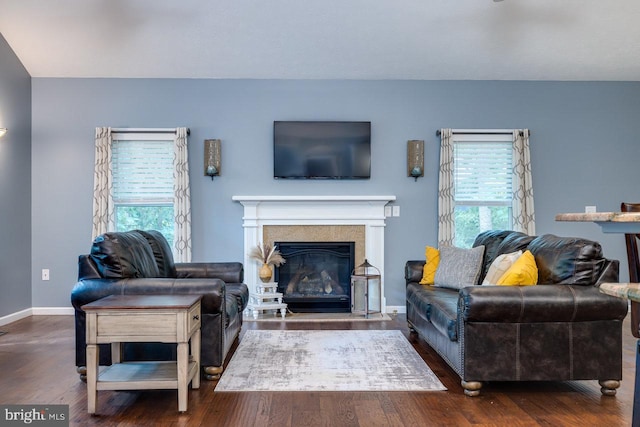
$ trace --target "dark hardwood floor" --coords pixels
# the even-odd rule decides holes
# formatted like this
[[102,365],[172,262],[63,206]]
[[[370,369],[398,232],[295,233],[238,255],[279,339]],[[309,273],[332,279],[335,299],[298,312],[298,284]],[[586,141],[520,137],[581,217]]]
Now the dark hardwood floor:
[[68,404],[70,408],[70,426],[143,426],[380,426],[630,426],[631,419],[635,365],[635,341],[630,333],[627,317],[624,332],[624,368],[622,384],[615,397],[602,397],[596,380],[559,383],[487,383],[479,397],[471,398],[464,395],[457,375],[420,339],[408,332],[404,315],[399,315],[390,321],[380,322],[299,323],[287,322],[246,322],[242,329],[400,329],[448,389],[444,392],[282,392],[214,393],[215,382],[203,381],[200,389],[189,391],[189,410],[184,415],[177,412],[177,391],[100,391],[98,398],[98,416],[87,415],[86,386],[79,379],[74,367],[74,320],[72,316],[34,316],[0,327],[7,334],[0,336],[0,404]]

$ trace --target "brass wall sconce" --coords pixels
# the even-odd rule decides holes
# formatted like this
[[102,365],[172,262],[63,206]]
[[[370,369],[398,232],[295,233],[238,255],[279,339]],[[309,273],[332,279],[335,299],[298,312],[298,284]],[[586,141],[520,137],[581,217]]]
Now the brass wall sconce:
[[214,176],[219,176],[221,171],[221,139],[208,139],[204,141],[204,176],[210,176],[213,181]]
[[407,176],[415,178],[416,182],[418,177],[424,177],[424,140],[409,140],[407,143]]
[[1,138],[7,133],[7,129],[5,128],[0,128],[0,138]]

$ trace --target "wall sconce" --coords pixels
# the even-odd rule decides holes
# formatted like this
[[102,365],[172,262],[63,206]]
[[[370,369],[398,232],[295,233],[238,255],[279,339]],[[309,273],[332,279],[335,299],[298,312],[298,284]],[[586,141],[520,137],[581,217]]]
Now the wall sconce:
[[214,176],[219,176],[221,171],[221,139],[208,139],[204,141],[204,176],[210,176],[213,181]]
[[0,138],[1,138],[7,133],[7,129],[5,128],[0,128]]
[[416,181],[418,177],[424,177],[424,140],[409,140],[407,143],[407,173],[409,177],[414,177]]

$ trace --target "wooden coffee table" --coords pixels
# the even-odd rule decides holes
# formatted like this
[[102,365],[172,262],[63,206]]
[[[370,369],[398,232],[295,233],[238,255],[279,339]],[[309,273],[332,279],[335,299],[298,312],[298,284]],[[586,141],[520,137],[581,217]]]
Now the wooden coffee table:
[[[169,389],[178,389],[178,409],[181,413],[187,410],[187,394],[189,381],[194,389],[200,388],[200,349],[201,345],[200,324],[200,295],[112,295],[81,307],[86,312],[87,374],[88,413],[95,414],[97,407],[97,390]],[[154,342],[177,343],[177,361],[147,362],[120,362],[122,342]],[[110,343],[113,364],[99,372],[99,344]],[[189,341],[191,341],[191,356],[189,352]]]

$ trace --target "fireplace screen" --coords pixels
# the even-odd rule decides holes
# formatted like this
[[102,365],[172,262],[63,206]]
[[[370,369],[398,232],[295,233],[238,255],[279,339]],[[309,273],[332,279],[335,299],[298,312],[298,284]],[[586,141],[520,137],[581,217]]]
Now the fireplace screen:
[[275,244],[282,255],[286,259],[286,263],[275,269],[275,280],[278,284],[278,291],[283,293],[283,298],[292,312],[349,312],[351,308],[350,299],[350,277],[354,267],[354,242],[276,242]]

